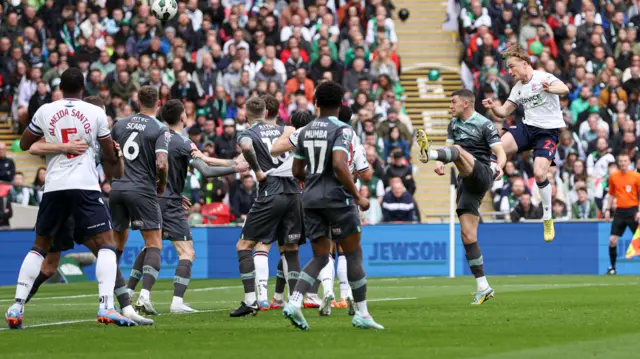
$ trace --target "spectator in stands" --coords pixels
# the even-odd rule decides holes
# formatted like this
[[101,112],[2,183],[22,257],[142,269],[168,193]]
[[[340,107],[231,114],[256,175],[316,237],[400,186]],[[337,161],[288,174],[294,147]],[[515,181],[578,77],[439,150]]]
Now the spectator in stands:
[[16,172],[13,180],[12,187],[9,193],[9,195],[11,202],[23,205],[29,205],[33,206],[37,205],[36,198],[32,188],[24,186],[24,174],[21,172]]
[[412,196],[405,187],[401,178],[397,177],[393,177],[389,180],[391,189],[384,196],[382,204],[382,208],[383,222],[412,222],[416,220],[415,211],[415,204]]
[[230,119],[225,119],[223,122],[223,134],[215,138],[215,152],[217,157],[227,159],[231,159],[235,157],[236,151],[236,124],[234,120]]
[[257,189],[255,185],[255,181],[252,176],[244,176],[241,181],[241,185],[236,190],[233,196],[230,200],[231,213],[236,217],[237,222],[244,223],[254,201],[256,196]]
[[0,142],[0,181],[8,183],[13,183],[14,176],[16,171],[15,163],[12,159],[7,157],[7,147],[4,142]]
[[201,204],[195,201],[189,211],[188,219],[189,225],[193,226],[194,225],[201,225],[204,223],[204,219],[201,213]]
[[383,218],[381,205],[382,199],[379,202],[376,197],[373,197],[368,186],[361,186],[359,190],[360,195],[367,198],[370,198],[370,208],[366,211],[360,211],[360,216],[363,224],[368,224],[373,225],[377,224],[382,221]]
[[389,108],[386,114],[387,116],[387,120],[381,123],[378,128],[378,135],[382,138],[388,138],[391,132],[391,129],[397,127],[400,132],[400,137],[408,143],[411,143],[412,137],[411,133],[406,126],[398,120],[398,111],[394,108]]
[[36,171],[36,175],[32,185],[35,193],[37,204],[39,205],[42,199],[42,196],[44,192],[44,187],[46,176],[46,169],[45,167],[41,167]]
[[598,211],[595,203],[593,200],[589,199],[587,189],[584,187],[582,187],[577,189],[578,198],[576,202],[572,204],[572,213],[571,215],[572,219],[596,219],[598,216]]
[[532,204],[531,199],[531,194],[523,193],[520,198],[517,204],[514,208],[510,213],[511,221],[516,222],[522,221],[530,219],[542,219],[542,209],[539,207]]
[[405,159],[401,149],[396,148],[393,149],[390,157],[389,164],[386,169],[385,172],[387,180],[388,181],[392,178],[397,177],[402,179],[404,186],[411,194],[415,193],[416,187],[415,182],[413,177],[412,168],[407,165],[407,160]]
[[569,215],[567,210],[566,205],[563,201],[557,199],[552,201],[552,215],[554,220],[568,220],[572,218]]
[[410,161],[411,158],[410,153],[410,149],[408,144],[401,136],[399,126],[391,127],[388,137],[384,141],[385,155],[384,159],[389,161],[390,153],[392,148],[398,148],[406,160]]
[[602,179],[607,175],[608,169],[610,163],[615,163],[615,158],[610,152],[610,150],[606,138],[600,136],[596,141],[596,151],[591,153],[587,158],[587,174],[592,177],[596,179]]

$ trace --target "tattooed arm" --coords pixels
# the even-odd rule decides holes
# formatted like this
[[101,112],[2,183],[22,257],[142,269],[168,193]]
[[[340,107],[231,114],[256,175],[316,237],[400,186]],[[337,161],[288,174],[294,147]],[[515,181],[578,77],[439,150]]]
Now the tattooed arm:
[[261,170],[253,144],[252,140],[248,137],[242,137],[239,141],[240,146],[245,160],[249,165],[254,172],[258,181],[260,182],[264,180],[265,176],[264,172]]

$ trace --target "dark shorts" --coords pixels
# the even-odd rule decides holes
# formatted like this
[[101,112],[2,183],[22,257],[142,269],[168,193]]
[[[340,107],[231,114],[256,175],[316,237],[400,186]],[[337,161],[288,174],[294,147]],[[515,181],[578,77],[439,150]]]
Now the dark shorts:
[[74,244],[83,245],[85,237],[80,234],[76,234],[76,229],[75,222],[73,217],[69,217],[69,218],[59,232],[54,236],[53,243],[49,250],[49,253],[57,253],[62,252],[73,249],[76,245]]
[[362,230],[359,211],[356,206],[350,206],[338,208],[304,208],[304,219],[305,233],[310,240],[314,241],[322,237],[327,237],[333,240],[338,241],[355,233],[360,233]]
[[627,227],[631,230],[633,236],[638,226],[638,222],[634,219],[637,212],[637,208],[631,208],[629,209],[617,209],[615,213],[613,218],[611,231],[611,235],[619,236],[623,235]]
[[457,209],[456,211],[458,216],[468,213],[478,216],[480,215],[479,210],[483,199],[488,191],[491,187],[493,182],[493,172],[489,165],[484,164],[476,160],[471,175],[464,177],[459,176],[458,180],[457,197]]
[[533,153],[534,157],[543,157],[553,161],[555,157],[558,140],[560,132],[560,129],[544,129],[527,125],[523,123],[509,128],[506,130],[511,133],[514,138],[518,148],[518,153],[524,152],[533,149]]
[[157,197],[154,195],[144,193],[129,191],[112,191],[109,200],[109,205],[113,222],[113,229],[119,232],[127,229],[131,226],[132,230],[153,230],[162,228],[162,216]]
[[162,214],[162,237],[164,240],[177,241],[188,241],[192,240],[192,234],[183,208],[182,207],[182,200],[178,199],[158,198],[159,203]]
[[300,244],[304,243],[305,237],[303,231],[302,222],[301,199],[299,194],[279,194],[256,199],[249,213],[242,229],[241,239],[250,240],[267,244],[270,244],[276,241],[281,245],[286,244]]
[[[111,218],[108,210],[103,201],[101,191],[77,190],[63,190],[44,193],[38,212],[35,231],[38,235],[52,237],[57,240],[58,248],[63,248],[62,239],[66,242],[76,237],[84,239],[111,230]],[[75,228],[70,228],[68,221],[71,217]]]

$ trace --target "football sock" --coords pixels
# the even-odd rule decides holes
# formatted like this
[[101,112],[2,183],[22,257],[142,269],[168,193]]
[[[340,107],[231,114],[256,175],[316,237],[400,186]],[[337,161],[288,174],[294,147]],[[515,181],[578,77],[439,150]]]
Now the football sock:
[[320,271],[319,279],[323,286],[324,296],[326,296],[330,293],[333,293],[334,277],[335,266],[334,265],[334,258],[329,254],[327,265]]
[[299,253],[298,250],[284,252],[285,262],[288,272],[288,279],[289,295],[292,295],[293,291],[296,287],[300,276],[300,268]]
[[444,163],[448,163],[457,161],[460,157],[460,153],[458,148],[454,146],[448,146],[450,147],[445,147],[441,149],[435,150],[429,150],[429,160],[435,160],[440,161]]
[[241,250],[237,252],[238,256],[239,264],[240,277],[242,281],[244,289],[245,297],[244,303],[247,305],[251,305],[256,302],[255,283],[255,276],[256,276],[254,263],[251,250]]
[[297,308],[301,307],[304,296],[317,280],[316,279],[321,271],[327,264],[329,260],[329,256],[325,255],[318,255],[314,254],[311,260],[304,268],[300,275],[294,290],[288,302]]
[[143,289],[150,292],[158,276],[161,265],[161,249],[154,247],[150,247],[146,249],[143,267],[143,276],[142,280],[143,284]]
[[268,253],[264,251],[256,251],[253,257],[258,293],[258,301],[268,301],[268,279],[269,275],[268,258]]
[[146,252],[146,248],[143,248],[135,259],[127,285],[128,289],[135,291],[136,287],[138,283],[142,278],[142,274],[143,266],[144,261]]
[[192,261],[187,259],[180,259],[177,265],[174,278],[174,292],[173,296],[176,297],[183,298],[187,288],[190,281],[192,270]]
[[275,285],[274,298],[277,300],[283,300],[284,295],[284,291],[286,283],[286,279],[283,270],[284,254],[281,254],[280,257],[277,268],[277,272]]
[[546,179],[542,182],[536,182],[540,193],[542,208],[543,206],[543,215],[542,220],[548,220],[552,218],[552,211],[551,207],[552,201],[552,187],[548,179]]
[[615,269],[616,265],[617,253],[617,246],[615,247],[609,247],[609,253],[611,268],[614,269]]
[[96,264],[96,275],[99,287],[100,307],[108,310],[113,309],[114,305],[113,295],[114,291],[117,273],[117,259],[115,249],[111,247],[106,246],[99,249]]
[[46,253],[37,248],[33,247],[25,257],[19,272],[15,297],[15,304],[23,307],[34,283],[40,272],[41,267],[45,257],[46,257]]
[[126,284],[125,280],[119,267],[119,262],[122,255],[124,251],[116,250],[116,259],[118,264],[116,276],[115,286],[114,293],[118,301],[119,305],[121,309],[131,305],[131,298],[128,290]]
[[362,249],[358,248],[355,252],[347,253],[345,255],[347,263],[347,276],[352,292],[354,301],[356,302],[357,311],[361,316],[365,317],[369,316],[366,300],[367,285],[366,276],[363,268],[362,253]]
[[351,297],[351,289],[348,282],[347,271],[347,262],[344,253],[339,253],[338,258],[337,271],[337,275],[339,280],[340,290],[340,298],[346,298]]
[[307,292],[307,295],[317,295],[321,282],[318,279]]
[[26,303],[28,303],[32,297],[36,294],[39,289],[40,285],[47,281],[52,276],[49,276],[41,271],[36,278],[26,299]]
[[472,273],[476,279],[477,283],[477,291],[481,292],[487,289],[489,285],[486,279],[484,271],[482,254],[479,246],[477,242],[469,244],[465,244],[464,246],[466,253],[466,257],[469,266]]

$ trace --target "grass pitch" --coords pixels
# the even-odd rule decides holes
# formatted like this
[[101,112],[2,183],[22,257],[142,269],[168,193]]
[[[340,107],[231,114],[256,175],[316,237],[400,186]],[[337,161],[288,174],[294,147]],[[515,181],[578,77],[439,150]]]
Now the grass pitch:
[[[366,331],[353,328],[345,309],[334,309],[330,317],[319,317],[317,310],[307,309],[303,311],[312,329],[306,333],[292,327],[279,311],[260,312],[256,317],[229,318],[229,311],[236,308],[243,296],[239,280],[193,280],[184,300],[203,313],[178,315],[164,314],[154,318],[157,323],[151,327],[122,328],[96,323],[97,293],[96,283],[45,285],[25,309],[25,330],[0,330],[0,357],[21,358],[172,358],[332,358],[486,358],[490,359],[523,358],[638,358],[635,346],[640,330],[637,306],[640,293],[637,277],[554,276],[528,276],[523,277],[488,277],[497,297],[478,307],[470,306],[475,285],[473,278],[386,278],[368,280],[369,309],[377,321],[387,328],[383,331]],[[157,310],[167,314],[172,296],[172,282],[158,281],[151,296]],[[4,311],[13,301],[14,287],[0,287],[0,310]],[[270,291],[275,282],[271,278]]]

